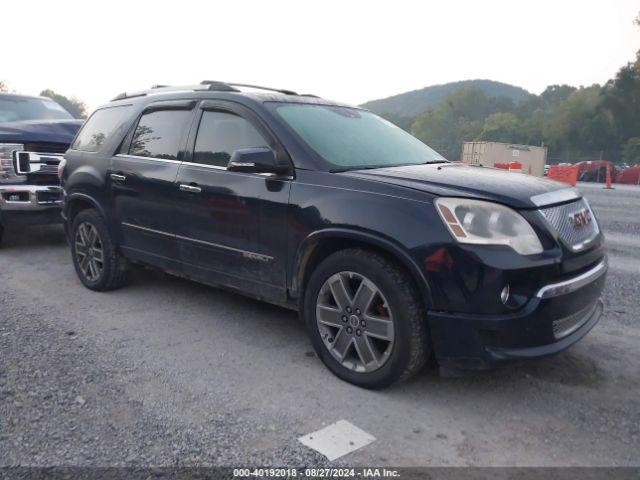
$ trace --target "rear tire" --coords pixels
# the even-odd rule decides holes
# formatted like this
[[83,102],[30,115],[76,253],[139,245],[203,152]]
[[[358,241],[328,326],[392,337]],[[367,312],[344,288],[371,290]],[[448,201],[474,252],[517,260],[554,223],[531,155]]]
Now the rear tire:
[[349,249],[336,252],[324,260],[312,273],[305,291],[303,313],[311,341],[317,354],[324,364],[339,378],[363,388],[378,389],[386,387],[396,382],[407,380],[421,370],[429,356],[425,308],[413,279],[400,265],[384,256],[372,251],[361,249]]
[[88,288],[95,291],[105,291],[117,289],[124,285],[128,281],[129,265],[125,258],[118,252],[103,218],[96,210],[88,209],[80,211],[73,221],[70,234],[70,241],[73,263],[80,281]]

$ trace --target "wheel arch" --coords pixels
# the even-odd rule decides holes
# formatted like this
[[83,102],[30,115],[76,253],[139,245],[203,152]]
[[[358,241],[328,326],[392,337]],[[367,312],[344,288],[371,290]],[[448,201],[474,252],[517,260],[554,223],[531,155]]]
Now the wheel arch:
[[369,233],[345,229],[333,228],[314,232],[302,241],[296,253],[291,271],[290,292],[293,297],[297,297],[300,304],[311,273],[320,262],[329,255],[337,251],[349,248],[360,248],[373,250],[381,253],[395,260],[407,270],[418,286],[421,296],[428,304],[432,304],[431,290],[426,278],[409,254],[398,245],[391,241]]
[[97,210],[102,217],[106,219],[105,213],[99,202],[89,195],[81,193],[73,193],[68,195],[65,201],[64,214],[65,218],[69,225],[72,224],[75,217],[80,211],[91,208]]

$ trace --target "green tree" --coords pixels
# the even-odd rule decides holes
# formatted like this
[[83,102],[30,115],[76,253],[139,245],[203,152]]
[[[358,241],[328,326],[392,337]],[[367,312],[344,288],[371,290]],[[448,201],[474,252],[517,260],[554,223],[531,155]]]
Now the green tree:
[[64,108],[75,118],[86,118],[87,114],[87,108],[85,103],[81,101],[74,97],[69,98],[63,95],[57,93],[49,89],[41,91],[40,96],[48,97],[54,100],[58,103]]
[[440,105],[440,106],[428,110],[416,118],[411,128],[411,133],[419,139],[426,143],[446,157],[453,159],[458,141],[456,134],[457,121],[449,110]]
[[398,115],[394,113],[386,112],[379,115],[404,130],[409,132],[411,130],[411,126],[415,119],[411,117]]
[[[411,133],[431,146],[450,159],[458,159],[463,142],[475,140],[513,142],[535,145],[547,145],[556,158],[571,160],[602,158],[618,161],[623,158],[630,163],[638,161],[638,141],[640,133],[640,50],[635,60],[622,67],[613,79],[603,86],[597,85],[577,88],[567,85],[550,85],[539,95],[531,95],[515,105],[514,100],[497,97],[488,97],[481,91],[471,88],[461,88],[449,93],[440,103],[419,115],[411,126]],[[640,13],[634,22],[640,27]]]
[[622,149],[622,161],[630,165],[634,164],[640,164],[640,137],[632,137],[625,143]]
[[482,130],[484,119],[491,111],[491,107],[497,103],[492,103],[488,97],[480,90],[471,88],[460,88],[446,95],[444,99],[435,107],[428,110],[416,118],[411,128],[411,132],[417,137],[434,148],[450,160],[459,158],[463,142],[477,137]]
[[485,119],[482,131],[476,140],[483,140],[509,143],[510,142],[518,142],[521,128],[518,119],[515,114],[508,112],[498,112],[490,115]]
[[543,128],[543,137],[553,148],[584,148],[593,147],[591,137],[593,131],[591,119],[595,116],[600,100],[601,88],[598,84],[594,86],[573,91],[565,100],[560,102],[550,113],[549,117]]

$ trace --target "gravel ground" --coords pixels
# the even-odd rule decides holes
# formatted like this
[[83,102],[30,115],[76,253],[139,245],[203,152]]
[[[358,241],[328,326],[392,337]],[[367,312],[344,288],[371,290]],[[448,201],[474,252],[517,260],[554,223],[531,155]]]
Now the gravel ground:
[[[75,276],[60,227],[51,227],[9,232],[0,256],[0,465],[77,466],[333,465],[337,464],[413,466],[418,465],[640,466],[640,237],[640,188],[622,187],[609,191],[600,186],[582,185],[606,234],[612,263],[605,294],[606,316],[584,340],[558,356],[460,378],[440,378],[433,366],[408,383],[378,393],[362,390],[337,380],[317,360],[295,313],[153,271],[137,271],[129,287],[102,295],[84,289]],[[333,463],[303,446],[295,439],[344,418],[378,438],[373,443]]]

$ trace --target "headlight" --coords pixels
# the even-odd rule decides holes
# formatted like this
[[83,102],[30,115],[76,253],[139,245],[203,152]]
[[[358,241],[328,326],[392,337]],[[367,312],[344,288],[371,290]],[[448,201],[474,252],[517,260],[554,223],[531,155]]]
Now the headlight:
[[0,183],[22,183],[27,179],[24,177],[18,177],[14,169],[13,160],[13,151],[24,150],[24,145],[20,144],[6,143],[0,143]]
[[435,202],[438,211],[454,238],[461,243],[495,245],[508,245],[520,254],[527,255],[540,253],[544,250],[539,239],[530,224],[517,212],[503,205],[485,201],[457,198],[438,198]]

